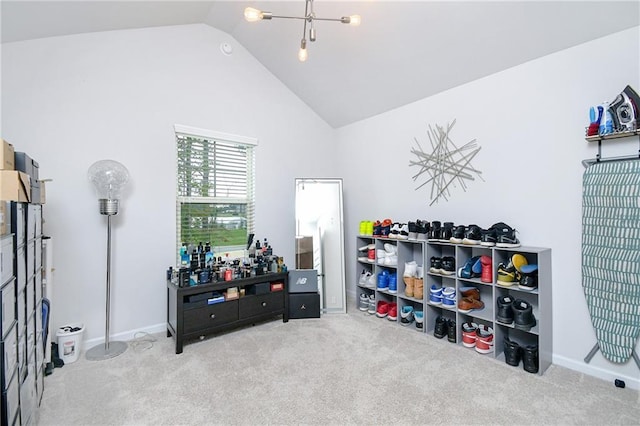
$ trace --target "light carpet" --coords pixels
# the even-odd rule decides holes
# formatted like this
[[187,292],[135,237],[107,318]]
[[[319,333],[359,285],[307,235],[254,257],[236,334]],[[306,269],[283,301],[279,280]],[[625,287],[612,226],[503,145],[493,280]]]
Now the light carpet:
[[210,424],[243,425],[280,424],[284,425],[411,424],[640,424],[640,397],[637,390],[615,388],[613,384],[554,365],[541,377],[474,351],[387,321],[358,311],[352,313],[327,315],[317,319],[266,322],[185,344],[183,353],[176,356],[174,341],[163,334],[153,336],[154,342],[134,341],[123,355],[104,361],[86,361],[83,353],[78,361],[57,369],[45,379],[45,390],[37,416],[38,425],[197,425]]

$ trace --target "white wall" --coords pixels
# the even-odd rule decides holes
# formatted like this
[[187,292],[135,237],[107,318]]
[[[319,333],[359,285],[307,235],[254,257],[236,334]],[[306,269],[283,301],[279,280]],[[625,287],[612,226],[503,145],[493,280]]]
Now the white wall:
[[[390,219],[403,222],[418,219],[452,221],[457,224],[475,223],[485,228],[501,220],[518,229],[522,245],[552,247],[553,275],[553,337],[554,363],[606,378],[620,377],[639,385],[640,372],[633,362],[620,366],[609,363],[599,354],[586,366],[582,360],[596,342],[581,285],[581,196],[583,167],[580,160],[595,157],[597,147],[584,141],[584,130],[588,123],[588,110],[591,105],[614,98],[628,83],[640,92],[640,27],[632,29],[530,62],[337,130],[338,145],[344,148],[340,155],[345,188],[347,274],[348,288],[355,293],[355,254],[355,238],[360,220]],[[425,149],[428,144],[427,125],[444,125],[455,119],[457,123],[451,133],[452,139],[460,145],[475,138],[482,149],[472,163],[481,171],[484,181],[469,182],[466,194],[458,186],[449,202],[440,202],[429,207],[429,186],[415,192],[412,177],[416,170],[408,167],[415,136]],[[626,147],[626,154],[638,153],[638,138],[606,145],[604,154],[621,155],[617,152]]]
[[[52,330],[73,320],[86,323],[85,338],[102,341],[104,335],[106,218],[99,213],[96,197],[85,173],[92,162],[106,158],[116,159],[129,168],[132,183],[113,222],[113,257],[111,335],[129,340],[135,330],[164,331],[166,318],[165,270],[175,263],[175,143],[173,129],[174,123],[258,138],[256,175],[257,187],[257,238],[268,238],[277,254],[285,256],[285,264],[294,264],[294,177],[333,177],[333,130],[228,35],[203,24],[149,29],[106,32],[2,44],[2,136],[40,163],[41,177],[54,179],[47,186],[48,201],[44,208],[46,234],[55,238],[55,287],[52,308]],[[224,56],[218,47],[225,40],[235,48],[232,56]]]

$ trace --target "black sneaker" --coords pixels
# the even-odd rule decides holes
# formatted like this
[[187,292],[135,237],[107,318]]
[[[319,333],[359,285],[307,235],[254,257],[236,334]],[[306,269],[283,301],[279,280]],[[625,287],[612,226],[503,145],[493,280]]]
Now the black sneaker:
[[538,286],[538,268],[536,264],[529,264],[521,266],[521,275],[519,281],[518,287],[523,290],[530,291],[535,290]]
[[521,330],[528,331],[536,325],[536,319],[532,311],[532,305],[528,302],[524,300],[520,299],[515,299],[512,304],[512,308],[514,313],[514,324],[515,328]]
[[447,319],[447,326],[448,330],[447,335],[448,341],[452,343],[456,343],[457,341],[457,333],[456,324],[455,320],[451,319]]
[[462,243],[468,245],[479,245],[481,242],[481,236],[482,236],[480,227],[474,224],[469,225],[465,233]]
[[491,247],[496,245],[497,239],[496,230],[492,227],[488,229],[482,229],[481,232],[481,240],[480,244],[483,246]]
[[452,236],[450,239],[450,242],[456,244],[461,244],[464,238],[466,230],[466,227],[463,225],[458,225],[453,229]]
[[523,356],[522,354],[523,362],[523,367],[525,371],[532,373],[537,373],[539,368],[539,360],[538,345],[528,345],[522,348]]
[[417,240],[417,231],[418,227],[417,226],[417,222],[413,222],[409,221],[407,225],[408,227],[408,239],[413,240]]
[[521,349],[518,343],[514,341],[511,341],[508,337],[504,337],[504,346],[505,362],[509,365],[518,367],[521,357]]
[[441,236],[440,237],[439,241],[442,242],[450,242],[452,235],[454,227],[454,223],[452,222],[444,222],[442,226]]
[[441,339],[442,338],[446,335],[448,334],[447,327],[447,322],[445,318],[439,315],[436,319],[434,331],[434,337]]
[[501,296],[497,298],[497,309],[496,320],[502,323],[507,324],[512,324],[514,320],[514,315],[512,307],[513,302],[513,298],[508,295],[506,296]]
[[440,274],[442,270],[442,258],[433,256],[430,259],[430,272]]
[[444,256],[446,257],[442,257],[441,264],[442,265],[441,269],[441,273],[445,275],[454,275],[456,272],[455,262],[455,258],[451,256]]
[[417,220],[416,224],[417,230],[416,229],[417,235],[417,240],[421,241],[425,241],[428,239],[429,235],[430,227],[430,223],[427,221]]
[[508,225],[504,223],[499,223],[492,225],[496,233],[496,247],[509,248],[519,247],[520,243],[516,236],[516,230],[512,228]]
[[432,221],[431,223],[431,227],[428,238],[429,241],[439,241],[441,238],[442,233],[441,222],[439,221]]

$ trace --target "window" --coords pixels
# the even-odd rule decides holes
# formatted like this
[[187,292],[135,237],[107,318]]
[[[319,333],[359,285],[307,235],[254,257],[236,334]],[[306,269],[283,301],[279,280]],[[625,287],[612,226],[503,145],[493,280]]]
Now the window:
[[254,148],[257,143],[256,139],[218,133],[176,125],[177,165],[177,183],[176,202],[177,234],[176,256],[179,256],[179,250],[183,243],[194,246],[209,243],[216,255],[245,249],[249,234],[254,232]]

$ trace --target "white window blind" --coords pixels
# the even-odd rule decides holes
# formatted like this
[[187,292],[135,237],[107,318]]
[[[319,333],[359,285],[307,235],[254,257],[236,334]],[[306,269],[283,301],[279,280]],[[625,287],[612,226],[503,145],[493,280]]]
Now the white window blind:
[[237,142],[231,134],[217,138],[209,132],[203,132],[203,136],[176,131],[177,159],[177,194],[176,201],[177,235],[176,254],[183,243],[195,245],[209,242],[214,249],[214,253],[228,252],[245,249],[248,234],[253,233],[255,204],[254,187],[254,143],[247,143],[248,138],[237,137]]

